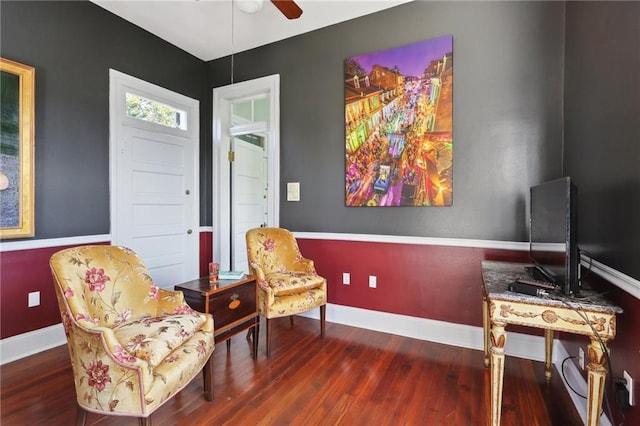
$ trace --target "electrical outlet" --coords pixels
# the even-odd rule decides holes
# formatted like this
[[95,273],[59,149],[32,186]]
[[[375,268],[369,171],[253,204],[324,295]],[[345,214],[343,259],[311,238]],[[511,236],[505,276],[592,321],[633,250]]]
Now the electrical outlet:
[[369,276],[369,287],[372,288],[376,288],[377,286],[377,277],[375,276]]
[[581,347],[579,348],[578,363],[579,365],[582,370],[584,370],[585,366],[585,353],[583,348]]
[[350,285],[350,273],[345,273],[347,272],[343,273],[343,284],[346,285]]
[[40,305],[40,293],[41,292],[37,291],[36,292],[32,292],[28,293],[28,307],[35,307]]
[[629,396],[629,401],[628,401],[630,406],[634,406],[634,392],[633,379],[630,375],[625,369],[623,372],[623,377],[625,380],[625,386],[628,392]]

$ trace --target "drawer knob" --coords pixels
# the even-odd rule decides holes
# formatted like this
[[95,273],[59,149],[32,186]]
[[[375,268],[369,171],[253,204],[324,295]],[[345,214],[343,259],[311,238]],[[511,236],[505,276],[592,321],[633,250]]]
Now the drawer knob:
[[231,301],[228,306],[230,310],[231,309],[235,309],[239,307],[241,303],[239,299],[239,294],[235,293],[230,297]]

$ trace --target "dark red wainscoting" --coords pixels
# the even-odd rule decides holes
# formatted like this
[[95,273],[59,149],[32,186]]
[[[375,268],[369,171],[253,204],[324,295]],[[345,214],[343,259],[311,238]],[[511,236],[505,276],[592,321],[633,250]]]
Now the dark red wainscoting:
[[200,250],[199,257],[199,271],[200,277],[208,276],[208,264],[212,261],[213,257],[212,240],[212,232],[200,232],[200,240],[199,246]]
[[[309,239],[298,239],[302,255],[314,260],[318,273],[327,278],[329,303],[385,312],[476,326],[482,326],[481,305],[481,261],[486,259],[510,261],[527,262],[529,254],[525,251],[502,250],[460,247]],[[369,274],[377,276],[377,288],[373,289],[368,287]],[[345,271],[351,274],[351,285],[342,285],[342,275]]]
[[[0,287],[0,335],[2,339],[60,323],[60,314],[54,290],[52,277],[49,265],[49,259],[54,253],[68,246],[58,246],[43,248],[2,252],[0,256],[1,282]],[[40,291],[40,305],[35,307],[28,307],[28,293]]]

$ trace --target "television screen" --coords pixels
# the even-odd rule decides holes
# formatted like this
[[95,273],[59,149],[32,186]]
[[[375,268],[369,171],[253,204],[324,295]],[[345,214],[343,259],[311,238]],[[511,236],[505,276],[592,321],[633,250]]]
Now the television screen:
[[577,189],[569,177],[562,178],[531,187],[530,192],[530,257],[535,266],[534,278],[550,282],[556,284],[562,288],[565,294],[578,294],[579,288],[578,269],[579,265],[577,241],[577,221],[576,210]]

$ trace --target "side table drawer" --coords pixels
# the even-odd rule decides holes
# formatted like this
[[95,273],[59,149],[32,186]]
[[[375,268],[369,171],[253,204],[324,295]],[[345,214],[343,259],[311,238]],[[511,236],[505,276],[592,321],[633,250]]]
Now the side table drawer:
[[256,314],[256,283],[253,281],[241,286],[234,287],[214,295],[209,299],[209,311],[213,316],[216,333],[224,328],[245,317]]

